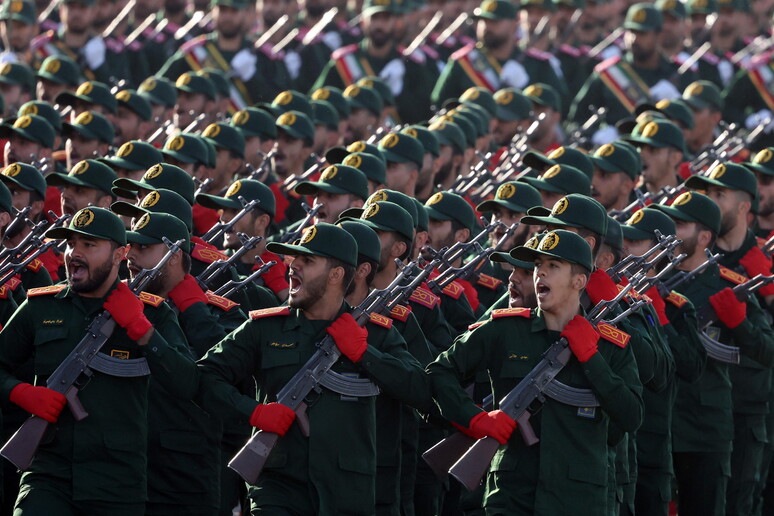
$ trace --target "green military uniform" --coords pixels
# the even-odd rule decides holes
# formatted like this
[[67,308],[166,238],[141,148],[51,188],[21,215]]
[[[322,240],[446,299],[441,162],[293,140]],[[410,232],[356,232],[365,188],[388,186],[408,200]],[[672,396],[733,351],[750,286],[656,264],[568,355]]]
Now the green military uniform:
[[[739,71],[727,87],[724,93],[725,107],[723,115],[724,120],[739,124],[744,124],[751,129],[762,123],[774,113],[774,100],[772,80],[774,73],[774,65],[771,60],[767,60]],[[755,149],[774,145],[774,133],[770,130],[754,143]]]

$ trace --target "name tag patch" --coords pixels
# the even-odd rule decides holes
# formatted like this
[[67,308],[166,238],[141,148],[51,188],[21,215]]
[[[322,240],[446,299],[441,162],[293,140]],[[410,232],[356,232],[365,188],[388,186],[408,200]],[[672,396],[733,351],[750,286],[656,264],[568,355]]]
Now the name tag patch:
[[595,416],[596,407],[579,407],[577,411],[577,416],[589,419],[593,419]]

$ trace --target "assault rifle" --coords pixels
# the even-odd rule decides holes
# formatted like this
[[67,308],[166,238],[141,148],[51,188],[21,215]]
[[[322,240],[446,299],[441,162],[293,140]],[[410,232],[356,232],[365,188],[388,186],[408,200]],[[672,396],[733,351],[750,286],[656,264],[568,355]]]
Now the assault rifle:
[[221,276],[231,270],[241,259],[247,252],[255,248],[263,238],[259,236],[249,237],[243,233],[239,233],[238,236],[242,246],[226,260],[217,260],[209,264],[196,278],[197,281],[203,290],[207,291],[217,284]]
[[[87,329],[86,334],[48,379],[46,387],[62,394],[67,398],[68,406],[75,420],[80,421],[89,415],[78,399],[79,388],[84,386],[77,381],[83,376],[88,377],[93,374],[90,365],[114,331],[116,323],[108,311],[105,310],[92,320]],[[28,469],[49,426],[48,422],[42,418],[34,415],[29,417],[0,450],[0,454],[22,471]],[[136,294],[142,291],[147,284],[161,274],[162,270],[171,257],[180,250],[181,240],[173,243],[164,237],[164,243],[170,248],[154,268],[142,270],[129,284],[129,288]]]
[[707,260],[691,271],[680,271],[667,280],[656,283],[659,292],[662,297],[666,297],[680,285],[691,281],[712,265],[716,264],[721,255],[719,253],[713,255],[710,251],[705,249]]
[[248,276],[241,280],[230,280],[214,292],[214,294],[225,297],[232,300],[234,295],[242,290],[265,273],[272,267],[277,264],[277,261],[273,261],[265,262],[261,261],[260,267],[254,271]]
[[[657,229],[656,234],[658,243],[641,255],[630,255],[624,258],[606,271],[612,280],[617,284],[625,277],[630,278],[640,271],[648,270],[654,266],[664,257],[672,253],[677,246],[681,241],[676,236],[672,235],[663,236]],[[658,252],[654,258],[647,260],[650,256]]]
[[[296,412],[299,426],[304,435],[309,435],[309,424],[306,412],[307,406],[304,399],[313,390],[318,389],[322,386],[349,396],[360,397],[376,396],[380,391],[369,379],[353,379],[331,371],[331,367],[337,362],[341,354],[334,340],[330,335],[326,335],[316,346],[318,350],[277,394],[277,402],[289,407]],[[362,303],[352,310],[352,315],[359,325],[364,326],[372,315],[384,313],[390,310],[397,300],[405,296],[406,289],[403,285],[421,270],[415,262],[403,267],[389,286],[381,290],[372,290]],[[255,484],[279,436],[259,429],[227,465],[250,484]]]
[[673,198],[678,196],[686,190],[684,186],[680,186],[674,187],[670,186],[666,186],[655,192],[647,192],[644,194],[637,189],[634,190],[637,199],[621,210],[612,211],[610,215],[619,222],[624,222],[630,218],[635,212],[651,204],[660,204]]
[[301,182],[309,179],[313,175],[319,171],[326,162],[324,158],[322,158],[313,152],[311,156],[314,159],[315,163],[300,175],[294,174],[287,177],[281,184],[281,190],[286,193],[293,191],[296,185]]
[[239,196],[238,199],[243,208],[228,222],[224,223],[220,221],[216,223],[201,237],[203,241],[212,244],[216,242],[232,229],[238,221],[260,204],[259,200],[246,201],[245,197]]
[[[543,358],[524,379],[500,401],[499,408],[519,423],[518,428],[526,444],[530,446],[539,441],[533,430],[529,421],[531,413],[528,409],[535,400],[541,402],[545,400],[545,392],[553,382],[556,376],[570,360],[572,353],[567,340],[563,337],[558,340],[544,353]],[[477,440],[459,433],[442,440],[423,454],[423,458],[437,474],[446,470],[471,491],[477,488],[499,446],[499,441],[488,436]],[[594,326],[601,321],[624,297],[644,275],[640,275],[629,285],[622,289],[614,299],[599,302],[586,317]],[[614,324],[640,308],[647,301],[639,299],[608,323]]]
[[302,201],[302,207],[307,214],[300,224],[292,231],[290,231],[280,236],[277,240],[282,243],[292,242],[299,238],[304,229],[309,226],[313,219],[324,205],[325,204],[318,204],[313,207],[309,207],[309,205]]
[[[710,357],[722,362],[734,364],[739,364],[740,360],[740,348],[736,346],[732,346],[721,343],[707,334],[705,330],[719,319],[711,304],[708,303],[697,310],[697,319],[700,339]],[[741,302],[745,302],[759,289],[769,284],[774,283],[774,275],[766,276],[759,274],[743,283],[736,285],[732,289],[737,299]]]

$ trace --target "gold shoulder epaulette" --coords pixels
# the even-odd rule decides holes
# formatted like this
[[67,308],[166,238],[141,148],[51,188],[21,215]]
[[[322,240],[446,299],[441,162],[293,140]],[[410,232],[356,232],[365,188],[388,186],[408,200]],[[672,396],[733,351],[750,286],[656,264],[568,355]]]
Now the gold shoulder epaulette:
[[404,323],[408,318],[412,310],[408,307],[401,304],[397,305],[391,310],[390,315],[391,318],[396,319]]
[[55,294],[61,292],[67,285],[62,284],[60,285],[52,285],[43,287],[33,288],[27,291],[27,296],[32,297],[50,294]]
[[420,287],[415,290],[410,297],[410,300],[415,302],[430,309],[434,308],[439,301],[438,297],[429,291],[425,289]]
[[156,307],[160,306],[164,302],[164,298],[147,292],[141,291],[138,297],[142,301],[146,304]]
[[482,286],[491,290],[496,290],[503,281],[492,276],[484,274],[480,274],[480,275],[477,281],[477,284]]
[[249,315],[251,319],[258,319],[266,317],[284,315],[290,315],[290,307],[286,306],[279,306],[263,309],[250,311]]
[[528,308],[521,307],[517,308],[509,308],[497,309],[492,311],[492,318],[495,319],[505,317],[519,316],[520,317],[531,318],[531,310]]
[[669,302],[679,308],[685,305],[688,301],[688,299],[680,294],[674,292],[673,290],[665,300]]
[[208,304],[216,306],[224,310],[224,311],[228,311],[233,308],[239,305],[239,304],[227,298],[217,295],[209,291],[205,293],[208,300]]
[[611,342],[622,348],[626,347],[631,337],[629,334],[607,323],[599,322],[596,327],[602,338]]
[[378,314],[374,313],[370,315],[370,322],[388,329],[392,327],[393,321],[388,317]]
[[723,266],[719,266],[720,276],[728,281],[736,284],[740,284],[745,282],[749,279],[747,277],[728,268]]

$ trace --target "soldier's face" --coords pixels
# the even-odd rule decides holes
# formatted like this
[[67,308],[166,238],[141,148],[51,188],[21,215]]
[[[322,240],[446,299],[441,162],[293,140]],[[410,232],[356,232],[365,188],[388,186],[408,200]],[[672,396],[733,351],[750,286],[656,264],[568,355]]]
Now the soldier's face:
[[444,247],[453,245],[456,241],[452,226],[452,223],[449,219],[444,221],[430,218],[428,226],[428,245],[432,246],[436,251]]
[[699,228],[697,223],[678,220],[675,220],[676,228],[676,237],[683,241],[678,245],[677,250],[678,253],[686,253],[688,260],[697,253],[702,253],[704,248],[700,249],[699,240]]
[[499,48],[508,42],[514,39],[518,24],[518,20],[494,20],[482,19],[478,21],[476,29],[477,38],[484,43],[487,48],[494,49]]
[[4,154],[5,166],[15,162],[30,163],[37,158],[43,148],[40,144],[16,134],[12,133],[9,140],[4,149]]
[[39,78],[36,84],[36,99],[54,104],[58,95],[68,89],[67,85],[55,83],[47,79]]
[[[321,222],[334,223],[338,218],[341,212],[351,207],[358,207],[352,202],[354,196],[347,194],[338,194],[328,193],[319,189],[314,201],[314,205],[323,205],[319,210],[315,219],[315,224]],[[362,200],[359,204],[362,204]]]
[[675,173],[674,167],[670,165],[670,148],[665,147],[661,148],[654,147],[650,145],[643,145],[640,149],[640,154],[642,162],[642,176],[646,183],[655,183],[659,181],[668,174]]
[[239,35],[242,29],[243,21],[245,17],[245,13],[242,11],[234,8],[219,5],[215,7],[213,11],[216,29],[219,32],[224,36],[228,38],[233,38]]
[[771,176],[757,172],[756,173],[759,197],[759,204],[758,213],[760,217],[768,217],[774,214],[774,176]]
[[95,14],[96,8],[80,2],[63,2],[60,7],[60,18],[69,31],[76,33],[83,33],[90,30]]
[[[231,230],[224,234],[224,244],[226,249],[237,249],[242,246],[238,237],[238,233],[244,233],[249,236],[255,236],[254,225],[255,220],[251,213],[240,218],[234,225]],[[223,223],[228,223],[235,217],[238,212],[236,209],[228,208],[221,209],[220,220]]]
[[[130,273],[130,277],[133,279],[144,269],[150,269],[156,266],[166,253],[168,249],[164,243],[152,244],[141,244],[133,243],[128,247],[127,258],[127,265]],[[167,275],[162,273],[148,284],[143,290],[153,294],[158,294],[163,291],[164,283],[164,279]]]
[[99,239],[77,234],[68,238],[64,254],[64,258],[67,280],[72,289],[81,294],[87,294],[99,289],[109,278],[114,268],[117,268],[126,248],[120,247],[114,249],[109,240]]
[[[491,223],[500,222],[506,226],[510,226],[519,222],[524,213],[517,212],[501,206],[496,206],[493,210],[491,219]],[[507,250],[522,244],[525,240],[529,229],[528,225],[523,224],[516,228],[514,233],[504,244],[501,248]],[[493,245],[501,240],[508,228],[497,226],[490,234],[490,243]]]
[[665,47],[672,48],[683,46],[682,44],[686,36],[688,27],[686,20],[678,18],[665,12],[663,16],[662,37],[662,43]]
[[414,195],[413,189],[417,179],[418,173],[416,165],[408,163],[388,162],[386,173],[387,188],[409,195]]
[[749,210],[742,205],[744,198],[742,193],[737,191],[715,186],[709,186],[707,190],[707,196],[711,198],[720,209],[721,215],[721,224],[719,236],[723,236],[733,229],[740,223],[746,223],[746,215]]
[[363,29],[365,34],[377,47],[381,47],[388,43],[393,37],[395,29],[395,18],[391,13],[385,12],[380,12],[363,18]]
[[182,128],[190,124],[196,115],[207,111],[207,97],[201,93],[192,93],[178,90],[178,95],[175,107],[175,124],[177,128]]
[[285,0],[264,0],[256,2],[256,11],[262,15],[265,28],[269,28],[280,19],[279,18],[288,13],[288,2]]
[[641,256],[649,250],[657,243],[652,240],[647,239],[641,240],[633,240],[624,238],[623,251],[624,256],[632,255],[637,256]]
[[573,283],[573,277],[571,264],[565,261],[539,255],[535,260],[535,268],[533,274],[533,279],[538,307],[547,312],[555,312],[578,295]]
[[559,200],[567,194],[562,193],[552,192],[544,190],[539,190],[544,207],[551,209],[555,204]]
[[528,308],[533,308],[537,307],[537,301],[533,279],[533,274],[532,270],[519,267],[514,267],[509,277],[508,291],[509,297],[509,308],[517,308],[521,307]]
[[145,135],[144,132],[146,125],[144,121],[133,111],[123,106],[118,106],[117,115],[114,120],[115,136],[114,143],[119,146],[126,141],[142,139]]
[[63,187],[60,196],[61,209],[63,213],[72,215],[81,209],[91,206],[104,206],[103,198],[111,199],[100,191],[94,188],[67,184],[69,185]]
[[2,35],[3,40],[7,40],[10,44],[10,50],[17,52],[28,50],[31,40],[37,34],[36,25],[29,25],[17,20],[4,20],[0,22],[0,35]]
[[71,166],[84,159],[89,159],[102,156],[101,150],[104,145],[99,140],[85,137],[78,133],[74,133],[66,141],[66,148],[69,166]]
[[626,47],[632,54],[635,61],[641,61],[646,60],[658,51],[660,40],[660,33],[652,31],[641,31],[627,30],[624,37],[624,42]]
[[613,173],[607,172],[595,166],[592,182],[592,197],[603,205],[607,211],[612,209],[621,198],[629,195],[631,191],[633,184],[632,180],[623,172]]
[[289,267],[289,285],[288,306],[304,310],[311,308],[324,296],[328,285],[328,279],[331,269],[326,258],[315,256],[299,255],[294,258]]
[[302,172],[303,163],[306,158],[310,156],[311,150],[305,146],[304,140],[293,137],[283,130],[280,129],[276,143],[275,168],[278,174],[284,177],[292,173]]

